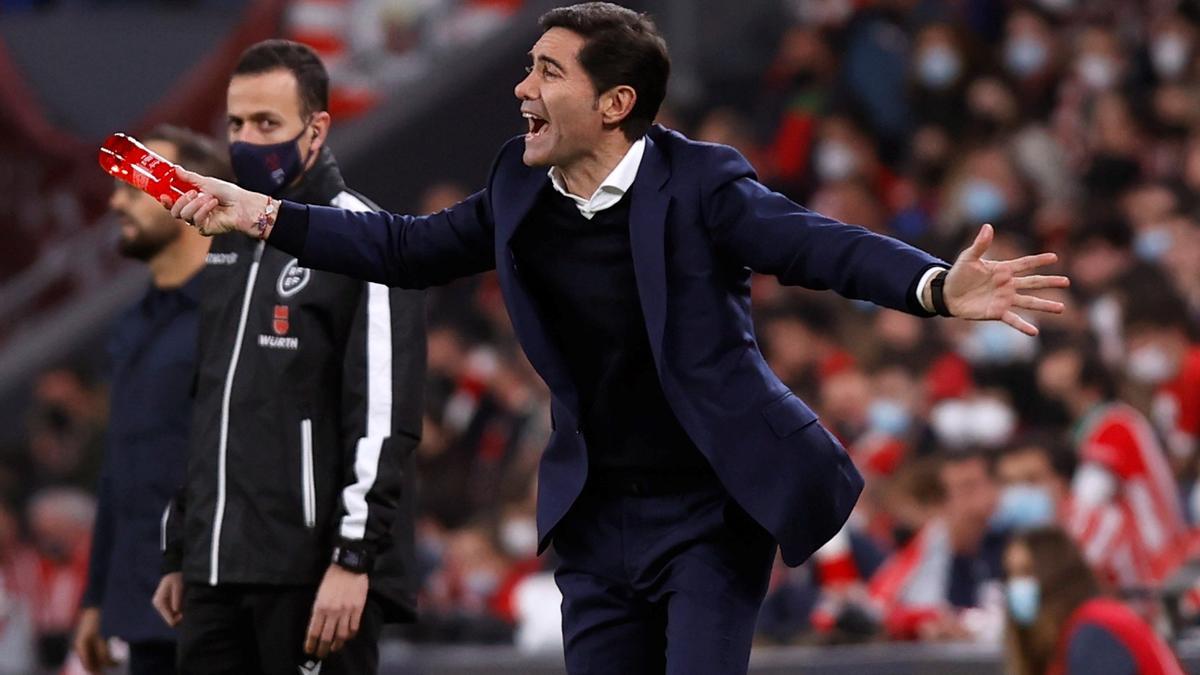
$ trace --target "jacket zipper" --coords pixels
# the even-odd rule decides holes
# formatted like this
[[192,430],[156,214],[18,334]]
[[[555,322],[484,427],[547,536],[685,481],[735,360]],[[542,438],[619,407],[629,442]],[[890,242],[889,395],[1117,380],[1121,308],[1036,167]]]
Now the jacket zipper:
[[302,419],[301,424],[301,461],[303,513],[305,526],[310,529],[315,526],[316,506],[312,438],[312,419]]
[[265,242],[259,242],[255,249],[253,261],[248,274],[234,346],[226,377],[222,399],[218,452],[218,484],[217,501],[213,523],[212,541],[210,553],[210,567],[209,584],[215,586],[218,582],[218,567],[221,532],[226,502],[226,477],[230,408],[232,388],[244,338],[255,280],[259,269]]

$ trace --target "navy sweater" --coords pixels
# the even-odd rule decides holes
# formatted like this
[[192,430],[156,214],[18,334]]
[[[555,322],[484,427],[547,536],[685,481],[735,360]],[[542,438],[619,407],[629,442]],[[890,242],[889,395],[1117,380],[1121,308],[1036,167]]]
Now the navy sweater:
[[512,243],[520,279],[538,303],[538,308],[566,362],[580,396],[582,429],[588,449],[589,465],[594,469],[647,472],[707,471],[707,462],[678,422],[664,396],[653,359],[637,289],[629,233],[629,196],[588,220],[579,211],[574,202],[546,185],[526,220],[518,228]]

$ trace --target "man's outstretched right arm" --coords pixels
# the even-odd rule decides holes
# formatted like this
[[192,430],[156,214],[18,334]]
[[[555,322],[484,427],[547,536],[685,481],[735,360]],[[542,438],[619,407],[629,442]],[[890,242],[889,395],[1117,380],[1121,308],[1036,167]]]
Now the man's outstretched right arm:
[[330,207],[310,206],[274,200],[223,181],[178,169],[179,177],[197,186],[170,205],[172,215],[191,223],[208,235],[239,231],[256,238],[266,238],[270,244],[297,257],[302,265],[392,286],[418,288],[445,283],[456,278],[486,271],[494,267],[494,228],[488,191],[484,190],[443,211],[425,216],[408,216],[377,212],[353,212]]
[[311,206],[283,202],[267,240],[269,244],[297,257],[301,265],[333,272],[395,287],[421,288],[443,284],[458,278],[490,270],[495,265],[494,238],[487,192],[481,191],[452,207],[434,214],[418,217],[378,212],[356,212],[331,207]]

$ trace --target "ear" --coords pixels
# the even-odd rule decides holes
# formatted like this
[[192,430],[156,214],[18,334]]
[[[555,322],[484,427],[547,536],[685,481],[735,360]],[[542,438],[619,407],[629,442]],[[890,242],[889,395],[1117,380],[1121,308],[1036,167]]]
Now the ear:
[[310,152],[315,156],[318,151],[322,148],[327,139],[331,125],[331,115],[326,111],[322,111],[314,113],[310,125],[310,138],[311,148]]
[[601,94],[599,101],[599,109],[603,117],[603,123],[607,126],[615,127],[630,115],[636,103],[637,97],[636,91],[633,87],[626,85],[618,85]]

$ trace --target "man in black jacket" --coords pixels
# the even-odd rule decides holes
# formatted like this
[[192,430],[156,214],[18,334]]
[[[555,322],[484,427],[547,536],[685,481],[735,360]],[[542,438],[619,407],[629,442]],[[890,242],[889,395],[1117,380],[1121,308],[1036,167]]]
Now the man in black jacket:
[[[299,267],[295,258],[236,233],[215,240],[205,268],[193,437],[186,487],[164,519],[166,566],[154,603],[169,623],[181,622],[179,657],[182,672],[372,673],[377,669],[379,628],[386,620],[411,620],[415,614],[412,518],[412,452],[419,440],[425,350],[422,295]],[[239,185],[307,203],[375,211],[374,205],[345,187],[329,148],[328,77],[317,55],[303,45],[274,39],[249,48],[236,67],[227,94],[230,156]]]
[[[199,275],[211,243],[182,222],[171,217],[150,196],[118,180],[108,203],[120,226],[120,254],[146,263],[152,280],[142,298],[122,315],[110,336],[111,378],[110,411],[87,579],[73,645],[85,669],[94,673],[114,664],[106,638],[115,635],[128,643],[130,675],[159,675],[175,670],[175,632],[159,620],[149,602],[159,579],[159,521],[164,508],[183,476],[190,428],[191,376],[195,368],[199,307]],[[151,150],[180,165],[229,176],[228,161],[216,142],[181,128],[165,126],[155,129],[143,139]]]

